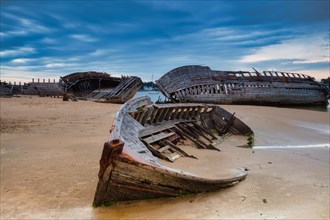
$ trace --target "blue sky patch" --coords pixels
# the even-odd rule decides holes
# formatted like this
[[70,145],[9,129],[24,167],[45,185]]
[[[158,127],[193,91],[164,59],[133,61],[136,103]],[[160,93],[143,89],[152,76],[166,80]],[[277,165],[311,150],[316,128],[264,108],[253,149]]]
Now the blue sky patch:
[[285,1],[141,1],[73,1],[29,1],[1,0],[1,51],[1,80],[16,80],[29,81],[33,78],[55,78],[79,71],[103,71],[117,76],[124,75],[136,75],[147,81],[160,78],[165,73],[178,66],[194,64],[207,65],[216,70],[245,70],[252,71],[252,67],[261,70],[276,70],[309,74],[317,79],[329,77],[329,0]]

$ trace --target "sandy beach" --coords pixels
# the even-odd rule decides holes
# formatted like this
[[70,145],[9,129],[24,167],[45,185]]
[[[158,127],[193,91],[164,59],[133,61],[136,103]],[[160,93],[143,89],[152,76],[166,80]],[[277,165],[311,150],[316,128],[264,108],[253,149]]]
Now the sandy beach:
[[[236,164],[249,170],[247,179],[233,187],[214,192],[185,196],[185,197],[126,202],[107,207],[93,208],[92,203],[98,179],[99,163],[104,142],[108,139],[109,130],[120,104],[98,103],[90,101],[66,102],[59,98],[28,96],[0,98],[1,106],[1,219],[329,219],[329,120],[329,112],[270,107],[221,105],[251,127],[255,134],[255,147],[252,149],[228,146],[221,151],[231,155],[229,163]],[[221,168],[219,158],[205,154],[211,168],[207,171],[209,176]],[[182,167],[190,165],[181,157],[178,161]]]

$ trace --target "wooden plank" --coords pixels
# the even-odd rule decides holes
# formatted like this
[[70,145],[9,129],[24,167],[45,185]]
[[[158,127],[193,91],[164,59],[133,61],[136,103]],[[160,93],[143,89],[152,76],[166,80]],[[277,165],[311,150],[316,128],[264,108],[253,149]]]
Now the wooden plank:
[[171,146],[167,145],[166,146],[159,148],[158,151],[159,152],[161,153],[171,148]]
[[[187,107],[187,104],[178,103],[176,104],[155,104],[153,105],[157,108],[174,108],[172,107],[176,108]],[[202,107],[207,106],[207,104],[191,103],[190,102],[189,106],[194,107]]]
[[206,149],[207,147],[208,146],[204,143],[200,143],[197,139],[193,137],[188,134],[189,132],[188,130],[188,133],[185,131],[176,126],[175,129],[179,134],[186,137],[192,141],[194,143],[195,143],[198,148],[201,148]]
[[154,120],[159,109],[157,108],[155,108],[152,113],[150,118],[147,122],[147,123],[152,124]]
[[162,141],[166,144],[168,144],[165,146],[172,146],[170,147],[176,150],[182,154],[183,156],[192,158],[197,159],[195,156],[187,154],[186,152],[181,149],[171,142],[165,139],[165,140]]
[[167,113],[173,110],[169,108],[165,108],[167,109],[162,113],[161,120],[161,121],[166,120],[167,120],[166,116],[169,114]]
[[151,144],[147,143],[146,144],[147,148],[152,152],[152,154],[162,159],[166,160],[167,159],[162,153],[158,152],[159,151],[155,149]]
[[182,107],[184,108],[181,108],[181,110],[178,114],[176,118],[177,119],[182,119],[182,115],[185,113],[186,107]]
[[150,135],[154,133],[157,133],[174,127],[176,125],[172,122],[165,122],[160,125],[154,126],[150,126],[144,129],[139,132],[139,136],[140,138],[143,137]]
[[162,113],[166,110],[164,108],[160,108],[158,111],[158,112],[154,120],[154,121],[151,122],[155,123],[162,121],[161,120]]
[[193,136],[191,136],[192,132],[183,126],[181,125],[179,125],[179,128],[185,132],[184,134],[191,140],[200,148],[203,148],[216,150],[221,151],[218,149],[210,143],[211,144],[206,144],[204,141],[200,140],[198,136],[197,137],[197,138]]
[[172,113],[173,109],[174,108],[168,108],[168,110],[165,115],[164,118],[166,121],[170,120],[171,118]]
[[149,144],[153,143],[158,141],[169,137],[175,134],[174,132],[167,133],[161,132],[161,133],[145,138],[143,138],[144,141]]
[[136,119],[140,124],[142,120],[147,111],[145,110],[141,110],[141,112]]
[[204,132],[198,129],[195,129],[197,128],[193,125],[191,126],[189,125],[188,124],[186,125],[190,127],[188,128],[194,131],[207,140],[211,143],[212,143],[212,140],[203,133]]
[[215,136],[209,131],[203,127],[197,124],[197,122],[192,122],[196,128],[201,130],[206,133],[210,136],[211,136],[213,140],[216,140],[218,138]]
[[143,117],[141,121],[141,124],[144,125],[145,125],[145,124],[153,110],[152,108],[147,108],[147,112],[146,113]]
[[166,154],[166,156],[171,162],[173,162],[177,159],[182,156],[181,154],[177,152],[172,152],[174,153]]
[[229,120],[222,131],[222,133],[226,133],[228,130],[232,125],[235,119],[235,112],[234,112]]
[[182,130],[187,133],[191,136],[195,138],[198,138],[198,134],[197,134],[193,131],[191,131],[185,127],[185,123],[183,123],[175,125],[180,128]]
[[173,120],[177,119],[177,115],[179,114],[179,111],[181,111],[181,108],[176,108],[174,113],[172,115],[171,119]]

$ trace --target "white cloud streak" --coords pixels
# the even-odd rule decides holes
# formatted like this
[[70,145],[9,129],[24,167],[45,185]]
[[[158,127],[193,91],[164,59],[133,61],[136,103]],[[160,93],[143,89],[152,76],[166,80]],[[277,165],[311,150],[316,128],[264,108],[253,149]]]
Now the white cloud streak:
[[282,43],[274,45],[265,46],[253,52],[252,54],[245,56],[240,60],[241,62],[250,63],[266,61],[287,59],[292,60],[297,60],[293,63],[310,63],[325,62],[329,62],[329,49],[323,46],[328,42],[321,36],[325,35],[313,35],[311,36],[304,36],[293,39],[287,40],[282,41]]
[[29,62],[33,60],[31,59],[17,58],[19,59],[15,59],[11,61],[12,63],[19,64],[24,64]]
[[88,35],[82,34],[73,34],[75,35],[70,35],[71,38],[82,41],[87,42],[93,42],[97,40],[97,39],[92,37]]
[[31,54],[35,53],[37,51],[33,48],[31,47],[23,47],[19,48],[15,50],[8,50],[0,51],[0,56],[4,57],[8,57],[24,55]]

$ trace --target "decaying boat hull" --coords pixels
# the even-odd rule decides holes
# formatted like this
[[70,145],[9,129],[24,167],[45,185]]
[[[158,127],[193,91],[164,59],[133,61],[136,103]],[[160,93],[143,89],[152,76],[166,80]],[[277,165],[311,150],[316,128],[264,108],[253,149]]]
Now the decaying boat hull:
[[298,95],[294,97],[291,95],[289,95],[282,93],[278,94],[259,94],[261,95],[253,94],[246,94],[243,96],[242,94],[226,95],[211,94],[201,95],[188,95],[180,101],[185,102],[197,103],[201,102],[205,103],[222,104],[227,104],[248,105],[256,105],[279,106],[289,106],[312,105],[322,105],[326,106],[328,104],[327,101],[319,97],[319,94],[315,94],[315,96],[310,96]]
[[105,143],[101,161],[100,164],[99,181],[94,200],[94,206],[98,206],[104,204],[110,204],[115,202],[122,201],[146,199],[150,199],[164,197],[171,197],[215,190],[222,188],[231,186],[246,178],[247,172],[242,170],[234,177],[228,179],[212,180],[191,176],[138,162],[127,155],[122,154],[123,143],[118,140]]
[[100,102],[120,103],[123,103],[130,99],[134,97],[134,96],[139,90],[143,84],[142,80],[138,77],[133,76],[124,80],[117,86],[112,90],[109,92],[105,92],[107,93],[95,91],[87,97],[93,99],[97,98]]
[[226,104],[246,104],[269,105],[327,105],[326,89],[312,78],[304,74],[288,73],[272,71],[255,72],[239,71],[220,71],[212,70],[206,66],[183,66],[170,71],[160,78],[156,82],[161,92],[168,98],[177,102],[196,102]]
[[[130,200],[147,199],[183,195],[209,191],[233,185],[246,178],[247,172],[243,169],[239,169],[228,177],[219,179],[207,179],[186,171],[170,168],[161,164],[158,158],[173,162],[179,157],[193,157],[180,150],[176,140],[182,138],[191,140],[197,148],[219,150],[212,145],[212,140],[217,138],[212,134],[228,134],[253,135],[252,130],[232,114],[217,106],[198,104],[173,104],[157,105],[152,103],[149,97],[139,97],[125,103],[118,112],[112,129],[109,141],[105,143],[100,162],[99,180],[94,199],[94,206]],[[191,132],[186,132],[187,127]]]
[[138,77],[134,76],[124,77],[113,77],[106,73],[95,72],[91,71],[92,72],[79,72],[70,74],[61,78],[64,84],[65,91],[71,93],[75,96],[84,99],[99,100],[99,101],[115,103],[123,103],[134,96],[139,89],[142,85],[142,80]]

